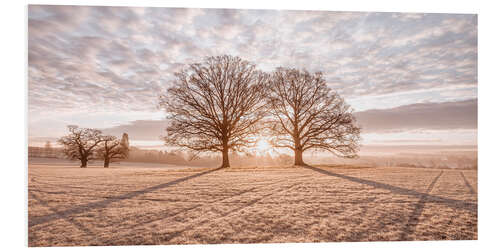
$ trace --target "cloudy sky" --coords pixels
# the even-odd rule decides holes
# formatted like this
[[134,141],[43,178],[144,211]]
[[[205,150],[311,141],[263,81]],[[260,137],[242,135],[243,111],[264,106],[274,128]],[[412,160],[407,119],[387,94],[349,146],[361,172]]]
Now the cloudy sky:
[[28,63],[29,141],[32,146],[64,135],[68,124],[97,128],[116,135],[127,131],[133,144],[151,147],[161,145],[159,137],[165,127],[164,114],[157,106],[159,96],[173,80],[173,74],[186,64],[198,61],[206,56],[230,54],[255,62],[260,69],[270,71],[279,66],[303,68],[312,71],[322,71],[330,87],[340,93],[353,108],[363,131],[363,145],[477,145],[477,15],[350,12],[151,8],[52,6],[30,5],[28,9]]

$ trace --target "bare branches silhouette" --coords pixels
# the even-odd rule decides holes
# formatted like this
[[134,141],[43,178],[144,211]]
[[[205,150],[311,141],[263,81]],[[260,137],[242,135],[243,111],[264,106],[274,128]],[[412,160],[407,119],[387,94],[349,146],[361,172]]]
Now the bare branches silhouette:
[[272,118],[267,123],[273,137],[272,144],[276,147],[289,148],[295,152],[295,165],[305,165],[302,156],[303,152],[310,149],[317,149],[331,152],[339,156],[353,158],[359,149],[360,129],[356,124],[350,106],[336,93],[327,86],[321,72],[312,74],[305,70],[300,70],[289,68],[279,68],[273,73],[268,85],[267,100]]
[[80,128],[75,125],[69,125],[68,128],[70,134],[62,137],[58,141],[59,144],[63,145],[64,149],[63,151],[66,156],[71,159],[77,159],[81,161],[81,168],[86,168],[89,160],[95,159],[95,151],[99,145],[103,140],[102,132],[100,130],[88,128]]
[[[125,159],[128,155],[129,150],[128,143],[128,139],[126,142],[122,137],[121,141],[114,136],[102,136],[102,146],[99,147],[96,152],[100,159],[104,159],[104,167],[107,168],[109,167],[109,163],[117,159]],[[124,136],[125,139],[126,132]]]
[[164,137],[166,144],[189,149],[196,152],[195,156],[201,152],[222,152],[222,168],[230,167],[228,154],[229,150],[242,152],[255,142],[255,136],[258,131],[258,124],[264,115],[263,94],[266,78],[266,74],[256,69],[255,65],[238,57],[225,56],[209,57],[202,62],[191,64],[188,68],[177,73],[173,87],[169,88],[167,94],[160,97],[160,105],[167,113],[170,123],[166,130],[168,135]]

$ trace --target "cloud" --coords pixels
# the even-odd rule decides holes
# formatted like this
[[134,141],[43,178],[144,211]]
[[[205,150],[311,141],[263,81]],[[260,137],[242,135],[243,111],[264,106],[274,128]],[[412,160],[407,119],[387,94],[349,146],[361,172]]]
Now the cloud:
[[[442,101],[442,89],[465,86],[462,91],[446,96],[447,101],[476,98],[475,92],[469,90],[477,87],[477,15],[306,11],[205,9],[28,5],[28,88],[29,116],[34,118],[49,117],[55,113],[70,113],[89,114],[105,112],[157,111],[158,97],[174,81],[174,73],[187,63],[197,62],[207,55],[230,54],[255,62],[259,68],[269,71],[279,66],[303,68],[313,71],[322,71],[329,85],[347,99],[355,99],[425,90],[429,93],[426,101],[435,102]],[[396,106],[405,103],[394,98]],[[142,119],[131,116],[129,121]]]
[[414,144],[421,143],[428,144],[440,142],[444,141],[441,139],[394,139],[392,140],[373,140],[374,143],[391,144]]
[[422,103],[400,106],[395,108],[379,110],[369,110],[355,113],[358,123],[361,125],[363,133],[385,133],[406,131],[413,130],[443,130],[466,129],[477,129],[477,99],[463,101],[436,103]]
[[[469,129],[477,129],[477,99],[455,102],[433,103],[423,103],[400,106],[395,108],[379,110],[369,110],[355,113],[358,122],[362,127],[362,133],[386,133],[419,130],[446,130]],[[146,140],[158,141],[162,135],[165,135],[165,129],[168,124],[168,120],[137,120],[124,124],[110,127],[102,129],[103,133],[120,136],[124,133],[128,133],[131,140]],[[424,142],[441,142],[442,139],[430,138],[426,139],[400,139],[384,140],[383,143]],[[374,140],[374,142],[383,142],[380,140]]]

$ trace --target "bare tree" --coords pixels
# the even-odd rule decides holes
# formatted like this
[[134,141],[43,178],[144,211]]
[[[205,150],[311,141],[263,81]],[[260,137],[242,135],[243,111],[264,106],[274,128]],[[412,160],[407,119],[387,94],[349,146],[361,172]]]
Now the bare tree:
[[356,126],[352,110],[339,95],[328,87],[320,72],[312,74],[305,70],[301,71],[288,68],[277,68],[270,78],[267,94],[267,101],[271,118],[266,122],[273,138],[271,144],[276,147],[290,148],[295,154],[295,165],[305,165],[302,156],[303,152],[310,149],[328,151],[336,155],[349,158],[354,157],[359,149],[359,138],[360,128]]
[[222,163],[221,168],[229,167],[229,150],[241,152],[254,143],[258,130],[257,125],[264,115],[263,102],[263,94],[267,75],[256,69],[255,65],[238,57],[226,56],[208,57],[202,62],[189,65],[189,67],[175,74],[176,78],[173,87],[169,88],[167,94],[160,97],[160,107],[164,108],[170,119],[170,123],[166,130],[168,135],[164,139],[167,145],[177,146],[189,149],[198,154],[202,152],[222,152]]
[[123,133],[122,135],[121,142],[122,146],[128,149],[129,149],[130,145],[129,144],[129,138],[127,133]]
[[87,128],[80,128],[74,125],[68,126],[69,134],[60,138],[58,141],[58,143],[64,146],[63,153],[71,159],[77,159],[81,161],[81,167],[83,168],[87,167],[88,161],[94,159],[95,155],[95,150],[99,144],[103,141],[102,133],[100,130]]
[[129,151],[128,140],[128,134],[124,133],[121,140],[118,139],[114,136],[102,136],[102,144],[97,150],[97,154],[99,158],[104,160],[104,168],[108,168],[110,163],[117,159],[125,159],[128,155]]

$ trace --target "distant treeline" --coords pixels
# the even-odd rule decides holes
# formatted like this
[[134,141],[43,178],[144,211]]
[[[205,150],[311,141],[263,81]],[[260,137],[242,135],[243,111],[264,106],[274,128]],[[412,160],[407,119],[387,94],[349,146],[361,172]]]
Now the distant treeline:
[[64,153],[62,148],[42,147],[37,147],[29,146],[28,149],[28,157],[33,158],[55,158],[64,159],[65,157]]
[[[202,166],[211,167],[218,166],[221,161],[221,157],[218,155],[209,155],[211,154],[202,155],[193,159],[193,155],[179,151],[154,150],[140,149],[136,147],[130,147],[128,159],[120,161],[134,162],[155,163],[162,163],[175,165],[194,166]],[[286,154],[244,155],[230,154],[231,161],[233,161],[235,166],[243,166],[262,165],[266,166],[275,165],[289,165],[293,163],[293,159],[292,156]],[[34,147],[30,146],[28,149],[28,156],[35,158],[51,158],[66,159],[62,148],[42,147]]]
[[[411,167],[428,168],[477,169],[477,151],[442,151],[437,154],[421,153],[413,153],[397,154],[385,156],[362,156],[356,159],[344,159],[335,157],[305,156],[312,164],[346,164],[376,166]],[[214,167],[219,165],[221,161],[220,155],[216,154],[206,154],[192,160],[193,155],[182,151],[151,150],[141,149],[134,147],[130,147],[128,159],[119,161],[153,163],[162,163],[176,165]],[[230,158],[235,166],[264,166],[289,165],[293,163],[293,157],[289,155],[285,154],[246,155],[230,154]],[[28,156],[31,158],[49,158],[66,159],[63,148],[57,147],[53,147],[48,143],[43,147],[28,147]]]
[[[179,151],[169,151],[149,150],[139,149],[132,146],[127,161],[134,162],[140,162],[163,163],[177,165],[200,166],[214,167],[220,165],[221,159],[220,155],[216,154],[205,154],[194,158],[192,154]],[[287,164],[289,165],[293,163],[293,159],[290,155],[284,154],[273,155],[269,154],[261,155],[253,155],[247,154],[243,155],[235,154],[230,154],[229,157],[235,166],[241,166],[262,165],[266,166],[273,165],[280,165]]]
[[435,154],[425,153],[403,153],[379,156],[367,155],[360,156],[359,158],[353,159],[345,159],[330,157],[316,157],[308,159],[311,164],[330,164],[351,165],[355,165],[379,167],[389,166],[392,167],[405,167],[447,169],[477,169],[478,163],[477,152],[467,151],[458,151],[454,152],[450,151],[451,152],[436,152]]

